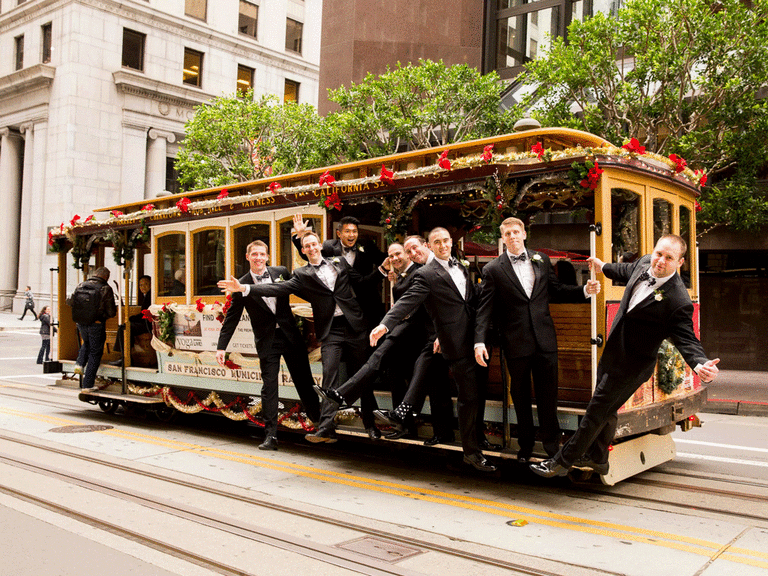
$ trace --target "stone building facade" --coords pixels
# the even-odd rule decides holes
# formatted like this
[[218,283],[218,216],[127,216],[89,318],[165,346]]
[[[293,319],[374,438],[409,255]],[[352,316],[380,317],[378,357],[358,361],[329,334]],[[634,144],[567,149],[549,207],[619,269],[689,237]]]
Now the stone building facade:
[[4,0],[0,5],[0,289],[0,308],[24,306],[19,296],[28,283],[38,297],[50,292],[49,270],[58,260],[47,253],[47,226],[79,216],[86,217],[94,208],[153,198],[173,184],[173,159],[184,136],[184,125],[195,107],[219,95],[232,94],[239,88],[252,87],[256,95],[271,94],[317,106],[320,46],[321,0]]

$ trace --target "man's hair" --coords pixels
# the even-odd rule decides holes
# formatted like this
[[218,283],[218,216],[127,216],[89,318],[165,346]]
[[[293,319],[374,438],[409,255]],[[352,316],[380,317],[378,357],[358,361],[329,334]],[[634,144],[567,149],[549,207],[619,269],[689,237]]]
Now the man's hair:
[[263,247],[266,251],[268,256],[269,254],[269,249],[268,245],[264,242],[260,240],[255,240],[248,244],[246,248],[246,256],[248,256],[254,246],[258,246]]
[[315,232],[311,230],[307,229],[307,230],[303,231],[300,236],[300,241],[302,248],[304,245],[304,239],[310,236],[315,236],[319,244],[320,240],[321,241],[319,235]]
[[680,248],[680,259],[686,254],[687,250],[687,244],[685,240],[681,236],[673,234],[666,234],[659,238],[659,241],[667,239],[676,242]]
[[400,246],[401,250],[403,247],[403,246],[401,243],[397,242],[393,242],[388,246],[388,250],[392,248],[394,246]]
[[144,279],[146,279],[151,282],[151,276],[144,274],[145,275],[141,275],[138,279],[138,283],[139,282]]
[[428,238],[431,243],[431,239],[432,235],[438,232],[444,232],[450,235],[450,234],[447,229],[446,229],[442,227],[434,227],[428,234]]
[[509,217],[501,222],[500,226],[500,230],[506,227],[517,226],[521,227],[524,232],[525,230],[525,226],[522,220],[514,217]]
[[98,267],[95,271],[93,275],[101,278],[107,281],[110,277],[110,270],[103,266],[102,267]]
[[341,229],[346,225],[350,224],[354,226],[359,229],[360,222],[356,217],[352,216],[345,216],[339,220],[339,225]]
[[424,245],[428,242],[420,235],[408,235],[404,240],[403,245],[411,240],[417,241],[420,245]]

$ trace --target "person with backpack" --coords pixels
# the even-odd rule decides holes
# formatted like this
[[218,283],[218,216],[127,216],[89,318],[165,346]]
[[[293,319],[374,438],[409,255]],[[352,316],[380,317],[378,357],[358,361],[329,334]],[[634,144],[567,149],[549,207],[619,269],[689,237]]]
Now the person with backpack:
[[72,317],[77,326],[82,339],[82,345],[79,351],[74,372],[83,375],[80,387],[84,389],[94,388],[96,374],[99,367],[106,339],[106,320],[117,315],[114,293],[108,283],[110,272],[106,267],[99,267],[91,277],[79,284],[71,296],[67,300],[67,304],[72,308]]
[[30,310],[34,316],[35,320],[38,320],[38,316],[34,309],[34,301],[33,294],[31,290],[31,286],[27,286],[24,294],[26,299],[25,306],[22,315],[18,320],[23,320],[28,310]]

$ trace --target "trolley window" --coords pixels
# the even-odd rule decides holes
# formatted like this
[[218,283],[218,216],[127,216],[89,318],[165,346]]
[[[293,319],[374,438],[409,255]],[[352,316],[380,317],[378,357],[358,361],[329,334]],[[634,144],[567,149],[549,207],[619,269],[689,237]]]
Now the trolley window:
[[186,266],[185,233],[171,233],[157,237],[157,252],[158,296],[186,296]]
[[[294,268],[295,257],[299,257],[299,261],[303,261],[300,256],[296,253],[292,241],[292,232],[293,224],[291,219],[279,223],[278,241],[279,245],[279,261],[280,265],[287,267],[291,272]],[[313,230],[322,236],[322,222],[320,217],[306,217],[305,215],[304,219]]]
[[688,250],[683,265],[679,271],[686,287],[691,289],[691,263],[693,259],[692,251],[695,251],[695,240],[691,234],[692,230],[691,223],[691,212],[689,208],[681,205],[679,208],[679,235],[685,240],[688,245]]
[[671,203],[666,200],[656,197],[653,201],[653,245],[655,246],[659,239],[664,235],[672,233],[672,214],[673,208]]
[[193,292],[194,296],[211,295],[218,295],[222,292],[217,288],[217,281],[225,277],[225,232],[223,228],[210,228],[194,232],[192,238],[193,262]]
[[[615,188],[611,190],[612,235],[612,262],[632,262],[640,256],[640,195],[627,189]],[[614,281],[613,286],[622,286],[626,283]]]
[[237,227],[233,231],[233,266],[234,274],[238,279],[245,274],[250,268],[245,256],[247,246],[252,242],[259,239],[269,245],[270,243],[270,225],[263,223],[248,223]]

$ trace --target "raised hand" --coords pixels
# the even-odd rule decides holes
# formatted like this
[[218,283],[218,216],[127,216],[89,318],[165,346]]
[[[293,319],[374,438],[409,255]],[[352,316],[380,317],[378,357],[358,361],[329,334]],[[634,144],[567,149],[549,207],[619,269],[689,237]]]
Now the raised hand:
[[306,223],[303,219],[302,215],[299,213],[293,215],[293,226],[295,233],[297,236],[304,232],[308,227],[308,220]]
[[221,280],[217,282],[217,286],[223,291],[230,292],[242,292],[242,286],[238,280],[232,275],[229,280]]

